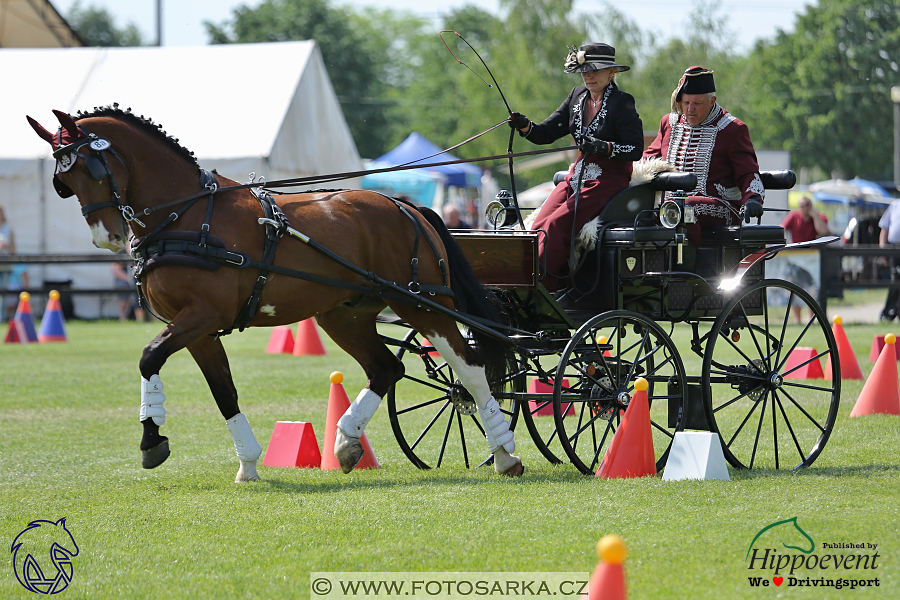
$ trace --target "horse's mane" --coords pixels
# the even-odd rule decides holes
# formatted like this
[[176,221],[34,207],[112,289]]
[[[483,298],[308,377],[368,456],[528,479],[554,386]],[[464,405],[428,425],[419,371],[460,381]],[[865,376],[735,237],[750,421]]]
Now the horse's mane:
[[175,152],[193,164],[200,167],[193,152],[180,145],[178,139],[170,136],[163,130],[162,125],[154,123],[152,119],[132,113],[130,108],[120,109],[117,102],[110,106],[100,107],[94,107],[93,112],[78,111],[75,117],[76,120],[95,117],[108,117],[120,120],[136,126],[140,129],[163,142]]

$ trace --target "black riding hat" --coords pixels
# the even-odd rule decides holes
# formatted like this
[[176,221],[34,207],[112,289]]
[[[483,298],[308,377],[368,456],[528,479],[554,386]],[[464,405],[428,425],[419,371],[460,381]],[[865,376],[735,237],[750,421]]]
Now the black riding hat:
[[618,72],[627,71],[631,67],[615,63],[615,49],[607,44],[597,43],[589,43],[581,46],[577,51],[574,47],[570,47],[570,51],[565,62],[565,72],[570,73],[577,73],[597,70],[615,67]]

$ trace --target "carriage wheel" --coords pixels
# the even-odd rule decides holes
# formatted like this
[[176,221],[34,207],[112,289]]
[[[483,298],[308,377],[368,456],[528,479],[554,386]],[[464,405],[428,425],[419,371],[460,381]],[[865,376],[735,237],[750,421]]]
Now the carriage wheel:
[[[712,430],[720,434],[726,459],[736,468],[795,468],[811,465],[822,451],[834,426],[840,398],[840,371],[836,344],[824,312],[808,293],[795,284],[779,280],[761,280],[743,289],[726,304],[710,331],[704,356],[702,383],[706,416]],[[815,375],[813,367],[825,365],[830,357],[835,373],[833,379],[799,379]],[[817,352],[803,360],[788,358],[797,348],[813,348]],[[794,307],[800,306],[802,323],[794,324]]]
[[683,365],[676,346],[659,325],[641,314],[624,311],[611,311],[594,317],[579,328],[564,350],[554,385],[554,414],[560,443],[571,462],[584,474],[594,474],[599,467],[634,393],[634,381],[643,376],[649,383],[648,396],[653,444],[657,471],[664,467],[675,432],[684,429],[687,386]]
[[[493,457],[487,449],[483,427],[473,398],[458,381],[451,368],[435,351],[431,354],[428,347],[422,346],[423,338],[413,329],[404,338],[404,345],[398,349],[396,356],[405,362],[406,372],[403,379],[389,389],[387,396],[389,418],[396,438],[402,450],[414,465],[422,470],[449,465],[463,466],[467,468],[492,463]],[[501,408],[513,431],[517,420],[517,402],[511,401],[501,402]],[[509,385],[513,385],[516,378],[510,377]],[[409,351],[410,346],[418,348],[416,352]]]

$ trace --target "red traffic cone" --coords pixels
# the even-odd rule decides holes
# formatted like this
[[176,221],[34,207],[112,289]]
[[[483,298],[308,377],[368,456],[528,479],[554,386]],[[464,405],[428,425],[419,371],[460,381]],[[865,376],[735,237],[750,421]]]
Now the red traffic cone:
[[4,343],[14,343],[27,344],[28,342],[27,333],[22,323],[18,319],[14,318],[9,321],[8,328],[5,338]]
[[614,436],[595,476],[607,478],[623,478],[640,477],[657,475],[649,410],[649,402],[647,397],[648,381],[643,378],[638,378],[635,383],[635,393],[630,402],[620,425]]
[[295,343],[291,328],[286,326],[277,326],[274,327],[266,349],[266,353],[271,354],[279,354],[283,353],[292,354]]
[[277,421],[263,460],[263,466],[280,467],[317,468],[321,465],[321,455],[311,422]]
[[[532,411],[532,416],[553,416],[554,412],[552,398],[537,400],[529,398],[529,410]],[[543,393],[552,393],[553,389],[553,379],[548,380],[551,383],[544,383],[533,377],[529,383],[528,394]],[[565,409],[564,415],[574,415],[574,404],[570,402]],[[568,378],[564,378],[562,385],[568,387],[569,383]],[[564,402],[563,406],[567,406]]]
[[[323,444],[321,466],[322,470],[332,470],[341,468],[337,458],[334,453],[337,423],[350,406],[350,401],[342,385],[343,375],[336,370],[330,377],[331,385],[326,420],[326,431]],[[354,469],[375,468],[381,468],[364,432],[360,440],[363,446],[364,454]]]
[[40,328],[37,334],[37,338],[41,343],[52,342],[63,342],[67,341],[64,323],[64,319],[60,302],[60,296],[59,292],[55,290],[50,290],[48,303],[41,321]]
[[[879,336],[877,335],[873,337],[873,341],[870,353],[869,362],[876,363],[885,345],[885,336],[883,335]],[[895,344],[895,348],[897,349],[897,360],[900,361],[900,346]]]
[[895,345],[896,337],[892,334],[887,334],[885,338],[885,345],[868,379],[864,385],[859,397],[850,414],[851,417],[876,414],[900,415],[900,387],[898,387],[898,377]]
[[[784,379],[820,379],[824,377],[821,365],[817,356],[818,352],[815,348],[807,347],[795,347],[789,356],[784,367]],[[830,363],[829,365],[829,375],[830,373]]]
[[326,352],[318,333],[314,320],[311,318],[299,322],[297,334],[292,353],[295,356],[312,355],[325,355]]
[[[433,348],[433,344],[428,340],[425,338],[423,338],[422,345],[424,347],[429,347]],[[436,350],[432,350],[428,352],[429,357],[430,356],[440,356],[440,353]]]
[[618,535],[610,534],[601,538],[597,545],[597,554],[600,562],[593,572],[588,585],[588,594],[581,597],[585,600],[626,600],[627,593],[624,570],[624,561],[627,554],[627,550],[623,541]]
[[19,296],[19,303],[14,318],[22,323],[28,342],[38,342],[38,338],[34,323],[30,302],[30,294],[27,292],[21,292]]
[[[864,380],[864,377],[856,357],[849,342],[842,326],[842,318],[838,315],[834,315],[832,330],[836,342],[840,367],[840,372],[842,380]],[[832,358],[829,353],[826,363],[824,374],[825,380],[832,380],[832,375],[831,362]]]

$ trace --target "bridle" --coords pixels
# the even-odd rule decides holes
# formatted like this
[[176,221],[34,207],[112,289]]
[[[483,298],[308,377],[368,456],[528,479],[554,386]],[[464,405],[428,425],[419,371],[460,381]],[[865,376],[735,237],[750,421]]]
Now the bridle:
[[[81,125],[77,125],[79,131],[83,136],[68,144],[58,148],[51,154],[56,160],[56,171],[53,178],[54,187],[58,195],[63,198],[71,197],[75,193],[58,178],[58,173],[70,171],[79,157],[83,158],[92,177],[98,181],[108,180],[112,199],[107,201],[88,204],[82,207],[81,211],[85,219],[91,213],[104,208],[113,207],[118,209],[126,223],[134,222],[144,228],[143,223],[135,217],[133,208],[123,203],[117,182],[110,168],[106,153],[110,153],[128,169],[124,160],[113,148],[108,140],[90,132]],[[83,146],[88,146],[92,153],[85,154],[80,151]],[[57,139],[62,139],[62,128],[60,128]]]

